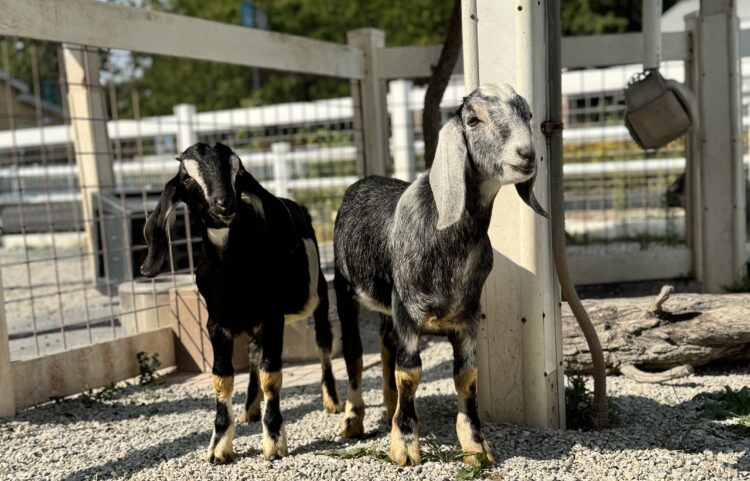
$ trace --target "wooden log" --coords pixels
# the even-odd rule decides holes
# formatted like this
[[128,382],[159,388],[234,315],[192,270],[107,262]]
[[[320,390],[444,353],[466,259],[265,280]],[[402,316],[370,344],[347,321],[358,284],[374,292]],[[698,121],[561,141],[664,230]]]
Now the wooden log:
[[[666,286],[654,301],[654,297],[592,299],[583,301],[602,343],[608,370],[613,373],[620,372],[623,366],[633,366],[646,371],[661,371],[681,366],[698,366],[717,361],[728,361],[750,359],[750,294],[672,294],[670,286]],[[564,359],[572,370],[587,373],[592,371],[590,355],[586,342],[567,304],[563,304]]]

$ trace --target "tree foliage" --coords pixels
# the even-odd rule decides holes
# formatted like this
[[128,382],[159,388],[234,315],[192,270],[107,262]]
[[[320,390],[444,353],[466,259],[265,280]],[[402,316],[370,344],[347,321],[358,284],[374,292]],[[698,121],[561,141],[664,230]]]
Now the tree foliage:
[[[561,4],[562,35],[595,35],[609,33],[621,33],[641,30],[642,2],[631,0],[563,0]],[[663,0],[664,12],[672,7],[679,0]]]
[[[137,112],[141,116],[168,114],[177,103],[193,103],[202,111],[287,101],[301,101],[349,95],[349,83],[344,80],[296,74],[266,71],[261,72],[261,88],[253,89],[253,69],[220,63],[134,54],[107,67],[105,61],[103,68],[112,68],[116,84],[118,116],[131,117]],[[385,30],[387,46],[439,44],[444,40],[454,0],[373,0],[363,1],[341,0],[255,0],[254,4],[266,12],[270,30],[345,44],[347,31],[367,26]],[[587,35],[640,30],[641,2],[629,0],[564,0],[562,6],[563,34],[568,35]],[[131,5],[237,25],[241,25],[240,0],[109,0],[117,3]],[[28,42],[10,43],[10,69],[15,77],[30,84],[32,79],[29,58]],[[46,43],[38,52],[41,79],[57,77],[56,46]],[[678,0],[664,0],[665,9],[670,7]]]

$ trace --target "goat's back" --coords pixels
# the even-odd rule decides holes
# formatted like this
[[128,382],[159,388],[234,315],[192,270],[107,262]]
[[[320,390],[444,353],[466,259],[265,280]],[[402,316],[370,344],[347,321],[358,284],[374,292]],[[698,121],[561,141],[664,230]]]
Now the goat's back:
[[371,176],[354,183],[347,189],[337,215],[334,232],[334,246],[337,275],[342,275],[360,295],[364,295],[384,306],[390,306],[392,286],[391,257],[389,250],[389,239],[398,200],[410,184],[401,180],[376,176]]

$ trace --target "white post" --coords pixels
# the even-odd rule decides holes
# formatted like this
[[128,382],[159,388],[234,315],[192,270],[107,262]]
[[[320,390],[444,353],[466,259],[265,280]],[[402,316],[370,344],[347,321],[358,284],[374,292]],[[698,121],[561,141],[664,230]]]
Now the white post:
[[[560,428],[564,414],[561,317],[557,284],[554,272],[550,222],[537,215],[519,199],[513,187],[503,187],[497,197],[489,230],[489,236],[495,252],[495,266],[483,290],[483,319],[480,325],[478,348],[479,379],[478,386],[480,416],[488,420],[519,422],[537,426]],[[546,3],[533,0],[520,0],[516,2],[499,2],[491,0],[477,0],[478,75],[481,83],[509,83],[529,102],[533,115],[534,142],[537,153],[538,171],[535,188],[536,194],[542,205],[549,205],[550,191],[547,147],[540,126],[547,117],[547,46]]]
[[289,183],[290,176],[289,161],[289,153],[291,149],[290,143],[285,142],[272,143],[271,149],[273,160],[273,170],[275,185],[275,194],[279,197],[290,198]]
[[197,143],[198,139],[194,124],[194,119],[197,113],[196,106],[191,104],[178,104],[173,107],[173,113],[175,117],[177,125],[176,142],[176,147],[178,152],[182,152],[191,146]]
[[416,169],[413,128],[413,118],[410,106],[410,95],[413,84],[410,80],[394,80],[389,83],[389,110],[391,118],[392,140],[392,156],[394,160],[394,177],[409,182],[415,181],[416,176]]
[[700,133],[700,161],[695,171],[697,177],[694,184],[700,191],[701,206],[696,214],[700,216],[702,264],[697,270],[706,292],[721,292],[735,284],[745,271],[745,181],[742,153],[742,126],[738,36],[739,26],[735,2],[724,0],[701,0],[695,36],[697,45],[695,50],[698,84],[696,94],[699,111],[697,116]]
[[652,70],[659,69],[661,61],[661,26],[662,0],[643,0],[643,18],[642,27],[644,42],[644,70]]
[[380,80],[379,73],[378,50],[385,47],[385,36],[383,31],[370,28],[365,28],[347,32],[348,44],[362,50],[364,54],[366,76],[362,81],[352,80],[351,85],[352,95],[354,103],[354,122],[355,138],[358,148],[357,174],[361,176],[368,175],[386,175],[390,161],[389,155],[387,102],[384,81]]
[[0,417],[11,416],[16,415],[15,404],[14,379],[10,357],[10,352],[8,334],[5,315],[3,290],[2,283],[2,279],[0,276],[0,383],[2,387],[0,390]]
[[[94,215],[96,206],[92,205],[92,194],[99,192],[110,192],[114,190],[115,182],[112,163],[111,148],[107,128],[106,94],[99,81],[100,67],[99,50],[75,46],[63,46],[63,58],[67,87],[67,99],[80,184],[84,226],[88,244],[88,252],[94,254],[97,249],[94,226]],[[91,274],[96,277],[96,262],[91,262]]]

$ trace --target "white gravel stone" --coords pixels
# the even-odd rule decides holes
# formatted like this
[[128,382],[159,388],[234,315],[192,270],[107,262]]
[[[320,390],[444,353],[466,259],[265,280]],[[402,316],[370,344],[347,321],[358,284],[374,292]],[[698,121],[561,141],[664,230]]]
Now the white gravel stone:
[[[329,415],[323,412],[317,383],[282,390],[282,407],[291,454],[278,462],[265,462],[260,455],[260,423],[238,425],[235,443],[236,461],[228,466],[210,465],[204,461],[204,450],[210,438],[214,404],[210,390],[188,385],[161,385],[123,388],[112,401],[90,404],[74,399],[27,410],[10,420],[0,421],[0,479],[5,480],[229,480],[453,480],[461,464],[428,462],[416,467],[399,468],[373,458],[336,459],[323,454],[329,450],[374,444],[387,451],[389,432],[382,420],[380,366],[365,370],[363,388],[368,407],[365,424],[369,438],[352,442],[339,438],[341,415]],[[620,377],[609,378],[611,399],[618,409],[619,425],[601,432],[544,430],[520,425],[485,425],[485,432],[493,446],[498,461],[486,474],[492,479],[519,480],[695,480],[750,479],[750,438],[740,438],[728,429],[729,422],[716,422],[701,417],[693,397],[700,393],[716,391],[727,385],[737,389],[750,384],[750,366],[730,371],[705,371],[666,385],[639,385]],[[452,378],[451,348],[446,341],[427,337],[423,353],[424,375],[417,402],[421,423],[421,437],[433,435],[444,448],[458,448],[455,432],[456,402]],[[234,395],[235,411],[239,414],[244,389]],[[339,380],[340,394],[346,393],[346,381]]]

